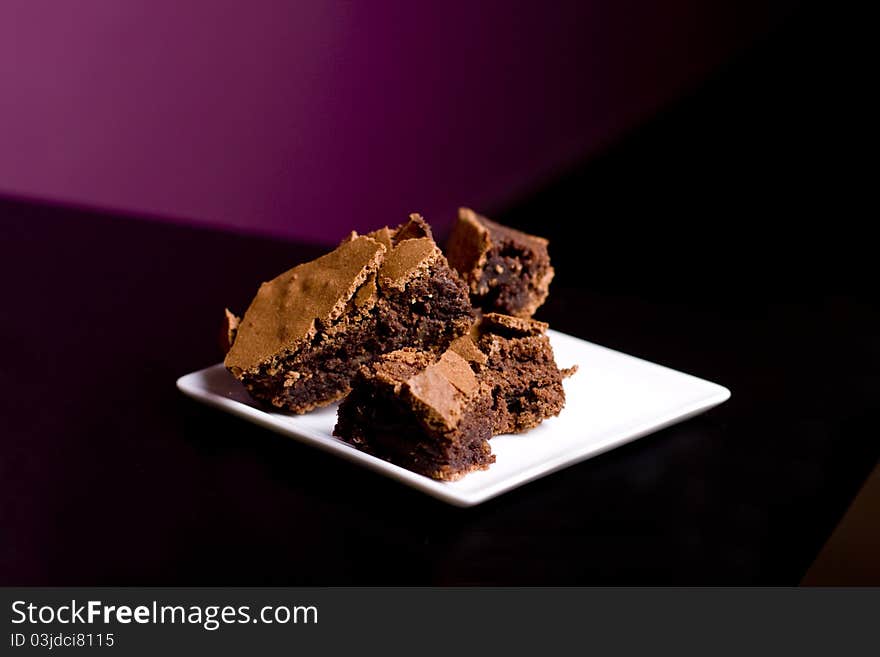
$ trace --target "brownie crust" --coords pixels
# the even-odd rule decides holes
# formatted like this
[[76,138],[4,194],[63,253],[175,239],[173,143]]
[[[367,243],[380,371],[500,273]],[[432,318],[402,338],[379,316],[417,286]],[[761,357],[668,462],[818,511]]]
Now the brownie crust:
[[433,240],[429,226],[416,214],[396,229],[384,228],[362,237],[353,232],[337,249],[315,260],[295,267],[263,285],[231,335],[234,339],[225,360],[226,368],[244,384],[253,399],[296,413],[304,413],[337,400],[349,392],[351,380],[360,367],[383,354],[406,347],[441,353],[454,338],[466,332],[474,319],[465,285],[451,268]]

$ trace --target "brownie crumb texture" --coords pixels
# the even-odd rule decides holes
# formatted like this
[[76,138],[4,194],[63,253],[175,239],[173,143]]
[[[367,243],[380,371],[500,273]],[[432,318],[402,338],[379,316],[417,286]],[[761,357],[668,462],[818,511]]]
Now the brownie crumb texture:
[[466,360],[450,349],[437,359],[434,354],[409,349],[392,352],[361,368],[353,383],[351,392],[340,405],[334,434],[362,450],[418,473],[440,480],[454,480],[473,470],[487,468],[495,459],[488,442],[493,430],[493,403],[491,391],[480,383]]
[[550,261],[546,239],[509,228],[492,221],[467,208],[461,208],[447,245],[446,254],[450,264],[465,280],[474,306],[486,312],[494,312],[530,319],[547,298],[554,271]]
[[394,229],[384,228],[364,236],[353,233],[335,250],[312,261],[297,266],[262,285],[235,330],[225,361],[226,368],[245,385],[252,397],[267,404],[296,413],[304,413],[342,398],[349,391],[351,379],[361,366],[386,353],[408,347],[441,353],[453,339],[467,332],[474,318],[466,287],[434,242],[429,225],[418,215],[412,215],[408,221]]
[[493,434],[522,433],[536,426],[546,419],[558,415],[565,404],[565,393],[562,383],[565,373],[557,366],[551,344],[546,334],[547,323],[493,313],[488,313],[481,318],[470,335],[456,342],[453,346],[458,349],[469,340],[475,344],[484,361],[471,361],[481,379],[492,388],[495,417]]
[[546,333],[547,325],[540,322],[496,314],[483,316],[468,335],[457,337],[439,358],[435,354],[408,349],[391,353],[362,368],[353,381],[351,393],[340,405],[334,434],[358,448],[401,466],[439,480],[455,479],[472,470],[486,468],[494,459],[488,441],[491,436],[506,433],[520,433],[559,413],[566,401],[562,383],[563,373],[557,366]]

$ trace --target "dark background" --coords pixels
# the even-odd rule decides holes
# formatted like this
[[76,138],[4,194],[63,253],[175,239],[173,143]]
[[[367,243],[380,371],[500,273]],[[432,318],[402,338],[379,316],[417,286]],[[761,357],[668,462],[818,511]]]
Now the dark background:
[[[859,28],[861,15],[804,3],[778,29],[720,69],[713,78],[600,155],[563,174],[554,185],[522,198],[503,212],[506,221],[550,236],[563,280],[571,281],[581,271],[592,289],[656,294],[698,304],[704,291],[770,301],[789,298],[814,299],[825,293],[873,292],[873,245],[866,241],[870,166],[868,80],[868,44]],[[620,267],[609,277],[604,256],[613,250]]]
[[536,0],[321,2],[317,0],[259,0],[244,5],[236,0],[95,0],[64,8],[51,0],[5,0],[0,6],[0,192],[148,214],[155,219],[217,226],[332,245],[352,229],[364,232],[417,209],[439,228],[450,225],[459,204],[495,209],[587,154],[594,154],[711,74],[719,65],[777,24],[791,8],[792,0],[559,0],[549,4]]
[[550,237],[557,278],[541,314],[554,328],[718,382],[732,389],[733,399],[708,413],[468,510],[449,508],[395,483],[186,400],[173,388],[175,377],[220,360],[212,340],[223,305],[242,310],[258,282],[320,251],[315,247],[9,199],[0,204],[3,244],[2,415],[7,423],[0,466],[0,584],[797,584],[880,454],[875,426],[880,364],[873,244],[865,232],[867,176],[858,156],[866,150],[864,59],[854,17],[807,7],[636,132],[508,207],[481,208],[501,220]]

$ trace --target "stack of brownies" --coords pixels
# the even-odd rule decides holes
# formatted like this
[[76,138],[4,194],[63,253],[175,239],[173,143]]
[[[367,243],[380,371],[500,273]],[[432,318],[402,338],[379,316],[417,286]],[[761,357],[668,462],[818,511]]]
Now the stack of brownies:
[[430,226],[416,213],[397,228],[383,228],[362,236],[353,232],[333,252],[297,266],[262,285],[241,320],[226,310],[227,368],[241,382],[255,400],[299,415],[342,399],[334,434],[357,448],[424,475],[441,480],[453,480],[473,470],[487,468],[495,459],[488,439],[499,434],[524,432],[561,411],[565,401],[562,379],[574,371],[558,369],[546,333],[547,325],[530,318],[546,298],[553,273],[545,240],[497,224],[467,209],[461,209],[444,254],[434,241]]

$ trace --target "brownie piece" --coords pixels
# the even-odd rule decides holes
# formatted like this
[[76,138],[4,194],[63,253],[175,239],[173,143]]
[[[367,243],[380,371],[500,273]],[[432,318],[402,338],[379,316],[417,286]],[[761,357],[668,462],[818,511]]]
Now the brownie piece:
[[352,233],[336,250],[296,267],[263,284],[239,323],[227,315],[228,337],[232,342],[224,362],[228,370],[243,383],[253,398],[295,413],[303,413],[339,399],[349,392],[351,379],[360,367],[382,354],[406,347],[442,352],[455,337],[467,332],[474,319],[466,287],[447,262],[431,235],[430,227],[416,214],[409,221],[395,229],[385,228],[363,236]]
[[447,245],[446,254],[450,265],[459,272],[468,285],[473,305],[487,312],[496,312],[519,317],[530,318],[546,299],[554,271],[550,263],[547,240],[500,225],[466,208],[461,208]]
[[574,373],[577,367],[564,370],[558,368],[546,331],[548,326],[543,322],[493,313],[488,313],[480,319],[469,335],[457,338],[449,348],[471,363],[479,379],[492,389],[494,417],[493,434],[520,433],[535,427],[545,419],[559,414],[565,403],[565,394],[562,384],[563,378]]
[[218,336],[218,343],[224,353],[228,353],[235,339],[240,321],[240,318],[235,315],[227,308],[224,311],[224,319],[221,332]]
[[431,353],[408,349],[389,353],[362,367],[352,383],[352,391],[340,404],[334,434],[357,448],[418,473],[440,480],[454,480],[475,469],[486,469],[495,459],[488,442],[494,426],[493,398],[489,389],[480,383],[466,360],[450,349],[438,359]]

